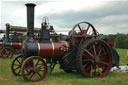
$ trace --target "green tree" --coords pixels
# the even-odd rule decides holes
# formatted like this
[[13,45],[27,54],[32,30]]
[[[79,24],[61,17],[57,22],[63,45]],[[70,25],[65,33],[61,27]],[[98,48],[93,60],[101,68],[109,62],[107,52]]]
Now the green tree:
[[116,38],[116,47],[119,48],[123,48],[128,49],[128,34],[118,34]]

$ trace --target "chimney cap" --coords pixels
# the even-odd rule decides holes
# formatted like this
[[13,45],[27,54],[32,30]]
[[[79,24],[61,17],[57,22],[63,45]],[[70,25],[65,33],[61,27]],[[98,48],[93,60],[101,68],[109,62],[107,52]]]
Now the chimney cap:
[[33,3],[32,3],[28,3],[24,5],[29,6],[33,7],[37,5]]

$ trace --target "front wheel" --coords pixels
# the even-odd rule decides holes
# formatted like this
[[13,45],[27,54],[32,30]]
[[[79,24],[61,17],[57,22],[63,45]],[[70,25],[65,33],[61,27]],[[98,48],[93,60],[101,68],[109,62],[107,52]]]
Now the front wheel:
[[21,71],[22,59],[23,56],[22,55],[18,55],[18,56],[14,58],[11,64],[11,70],[13,74],[17,76],[21,76]]
[[47,74],[47,66],[45,62],[41,57],[33,56],[34,57],[30,57],[26,59],[23,63],[21,68],[22,72],[22,75],[23,77],[26,81],[35,82],[43,80],[46,76]]

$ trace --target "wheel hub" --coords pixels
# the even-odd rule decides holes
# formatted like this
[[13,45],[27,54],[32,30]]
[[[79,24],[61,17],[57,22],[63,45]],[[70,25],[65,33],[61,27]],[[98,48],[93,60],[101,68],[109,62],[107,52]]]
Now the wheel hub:
[[34,67],[34,72],[37,73],[39,72],[39,68],[38,67]]
[[96,63],[100,62],[99,61],[99,57],[97,55],[94,60],[95,60]]

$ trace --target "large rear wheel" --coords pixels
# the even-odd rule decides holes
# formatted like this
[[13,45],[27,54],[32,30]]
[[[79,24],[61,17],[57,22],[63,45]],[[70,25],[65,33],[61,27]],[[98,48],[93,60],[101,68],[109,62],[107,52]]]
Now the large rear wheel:
[[106,76],[109,72],[112,65],[112,53],[110,48],[108,44],[105,42],[101,40],[97,40],[96,39],[92,40],[87,41],[89,42],[84,42],[82,46],[80,47],[78,52],[77,55],[77,64],[78,68],[83,75],[89,77],[102,77]]

